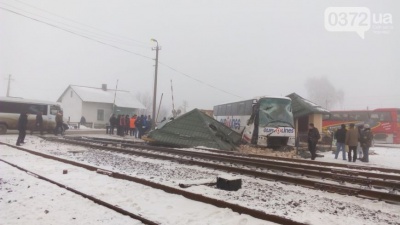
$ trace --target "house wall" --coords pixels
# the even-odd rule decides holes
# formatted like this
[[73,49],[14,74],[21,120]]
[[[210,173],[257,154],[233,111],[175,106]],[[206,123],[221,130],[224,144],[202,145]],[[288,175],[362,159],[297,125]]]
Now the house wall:
[[322,114],[310,114],[309,117],[309,123],[314,123],[314,126],[320,131],[318,132],[322,132]]
[[[61,100],[63,111],[63,117],[65,122],[69,121],[68,120],[69,118],[70,122],[79,122],[82,115],[82,101],[78,95],[70,88],[67,89],[67,90],[61,98]],[[71,94],[72,91],[72,96]]]
[[[102,124],[106,124],[109,122],[109,118],[112,113],[112,104],[106,103],[99,103],[87,102],[83,102],[82,114],[85,118],[88,124],[89,123]],[[98,120],[98,116],[97,118],[99,108],[100,109],[104,110],[104,120]]]

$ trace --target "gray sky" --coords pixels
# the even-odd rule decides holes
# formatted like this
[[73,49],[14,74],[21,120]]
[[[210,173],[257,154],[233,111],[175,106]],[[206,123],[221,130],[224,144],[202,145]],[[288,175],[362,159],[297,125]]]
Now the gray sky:
[[[124,0],[92,0],[88,1],[76,0],[63,1],[45,0],[0,0],[0,6],[118,47],[153,58],[156,53],[150,49],[154,44],[149,39],[156,38],[162,47],[160,61],[195,78],[246,99],[262,95],[285,95],[295,92],[307,98],[306,79],[312,77],[326,76],[336,88],[344,90],[345,98],[344,104],[339,104],[334,108],[355,109],[386,107],[400,107],[400,33],[400,1],[321,1],[211,0],[206,1]],[[0,95],[5,97],[8,74],[12,74],[11,96],[55,101],[70,84],[99,87],[106,82],[110,88],[114,88],[119,78],[119,88],[133,92],[152,92],[154,69],[154,61],[90,40],[0,9]],[[190,108],[210,108],[214,105],[241,99],[194,81],[160,64],[159,69],[159,94],[164,93],[164,105],[171,107],[170,79],[173,79],[175,104],[180,106],[183,100],[187,100]],[[375,26],[366,32],[364,40],[356,32],[328,32],[324,26],[324,13],[326,8],[335,6],[350,7],[368,7],[378,18],[380,14],[391,13],[392,23],[380,29]],[[113,35],[58,17],[66,17],[73,20],[108,32]],[[130,37],[135,41],[119,37]],[[56,14],[52,15],[37,8]],[[38,8],[22,4],[27,3]]]

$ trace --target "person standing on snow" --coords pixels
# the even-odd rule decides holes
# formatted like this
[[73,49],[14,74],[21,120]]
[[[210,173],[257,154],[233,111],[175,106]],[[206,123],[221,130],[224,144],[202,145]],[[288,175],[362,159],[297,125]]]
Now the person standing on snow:
[[[357,147],[359,139],[359,133],[357,129],[355,129],[355,124],[353,123],[350,124],[350,128],[347,132],[346,135],[346,139],[345,144],[349,146],[348,158],[349,162],[356,162],[357,156]],[[352,158],[352,150],[353,152],[353,161]]]
[[370,128],[369,124],[365,124],[364,127],[364,129],[361,134],[360,141],[361,146],[363,151],[363,158],[360,160],[363,162],[369,162],[369,149],[372,145],[373,135],[370,129]]
[[26,112],[22,112],[24,113],[21,113],[18,121],[18,126],[19,134],[17,140],[16,145],[19,146],[24,143],[25,143],[24,141],[26,134],[27,125],[28,121],[28,117]]
[[318,142],[319,138],[320,140],[320,135],[318,129],[316,128],[315,127],[313,123],[311,123],[309,124],[308,139],[308,148],[311,154],[311,160],[315,160],[316,156],[316,146]]
[[[357,146],[357,155],[359,160],[361,160],[363,157],[363,151],[361,145],[361,141],[360,138]],[[359,135],[359,139],[361,136],[362,131],[363,133],[364,125],[359,125],[358,127],[357,125]]]
[[334,136],[337,141],[336,146],[337,144],[337,149],[335,155],[335,159],[339,158],[338,157],[339,152],[342,151],[342,154],[343,160],[347,160],[346,157],[345,145],[346,135],[347,132],[345,124],[342,124],[340,129],[339,129],[335,132]]

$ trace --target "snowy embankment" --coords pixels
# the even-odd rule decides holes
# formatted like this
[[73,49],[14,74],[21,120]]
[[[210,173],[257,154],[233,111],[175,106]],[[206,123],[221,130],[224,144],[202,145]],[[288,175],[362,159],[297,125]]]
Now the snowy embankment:
[[[67,164],[32,155],[6,146],[1,146],[1,156],[0,158],[28,169],[35,173],[42,175],[68,186],[134,213],[139,214],[148,219],[153,221],[157,221],[161,224],[181,225],[198,224],[274,224],[268,222],[256,219],[246,215],[240,215],[228,209],[218,208],[214,206],[190,200],[178,195],[169,194],[157,189],[152,188],[132,182],[116,179]],[[1,209],[6,208],[9,216],[2,217],[2,222],[10,224],[14,221],[18,211],[27,214],[31,213],[30,208],[24,205],[24,196],[17,195],[12,197],[22,204],[14,208],[9,208],[8,203],[2,202]],[[87,204],[85,208],[72,198],[59,202],[60,208],[49,209],[56,214],[62,214],[63,205],[75,206],[80,210],[93,212],[93,224],[97,221],[96,214],[105,212],[96,209],[97,205],[93,203],[96,207],[91,207]],[[58,200],[59,196],[58,192],[69,192],[54,185],[53,184],[54,192],[44,189],[48,196],[53,199]],[[49,202],[40,203],[42,192],[38,190],[33,190],[31,194],[35,199],[31,204],[41,204],[45,205]],[[41,220],[34,219],[35,224],[60,224],[48,219],[40,216]],[[18,180],[17,185],[26,186],[25,179]],[[132,224],[134,220],[127,222],[125,218],[119,222],[126,224]],[[68,222],[75,224],[84,224],[86,223],[72,222],[68,218]],[[111,221],[107,222],[103,224],[121,224]],[[68,174],[62,174],[63,170],[68,170]],[[62,220],[66,217],[71,216],[66,213]],[[69,193],[70,196],[74,194]]]
[[[243,188],[236,192],[229,192],[206,186],[195,186],[185,190],[233,203],[289,218],[301,222],[307,222],[311,224],[383,224],[396,224],[400,219],[400,207],[382,202],[335,194],[289,185],[257,179],[251,177],[236,175],[236,177],[243,179]],[[173,162],[107,152],[70,145],[48,142],[36,137],[29,137],[24,147],[34,150],[98,166],[102,168],[124,173],[175,187],[181,182],[188,182],[215,177],[220,174],[227,175],[222,172],[195,166],[184,165]],[[0,139],[5,142],[13,143],[16,137],[8,136]]]

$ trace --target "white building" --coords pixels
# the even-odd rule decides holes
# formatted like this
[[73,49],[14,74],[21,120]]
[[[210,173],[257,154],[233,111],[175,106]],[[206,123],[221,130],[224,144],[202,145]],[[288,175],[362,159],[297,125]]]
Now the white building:
[[93,123],[98,126],[108,124],[110,115],[113,113],[113,107],[116,115],[120,114],[125,115],[129,114],[130,116],[136,113],[138,109],[144,109],[143,104],[138,101],[134,95],[127,91],[119,90],[107,89],[107,85],[103,84],[101,88],[87,87],[84,86],[70,85],[68,87],[58,99],[57,101],[62,103],[64,120],[72,122],[79,122],[82,116],[84,116],[87,123]]

